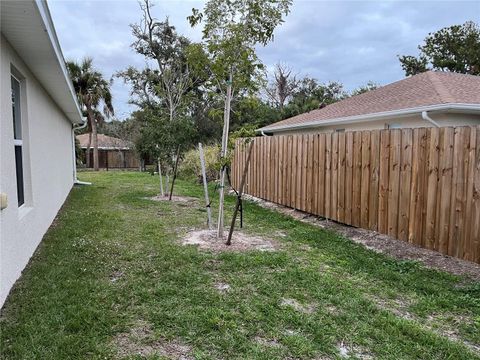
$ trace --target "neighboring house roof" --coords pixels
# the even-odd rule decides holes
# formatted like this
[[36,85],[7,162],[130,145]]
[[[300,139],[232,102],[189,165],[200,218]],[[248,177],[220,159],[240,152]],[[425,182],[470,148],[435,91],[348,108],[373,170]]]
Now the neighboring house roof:
[[[134,145],[130,142],[122,139],[112,137],[102,134],[97,134],[98,142],[98,148],[105,150],[127,150],[131,149]],[[80,143],[81,148],[87,148],[89,140],[89,133],[76,136]],[[93,139],[90,145],[93,149]]]
[[426,111],[452,111],[480,113],[480,76],[467,75],[448,72],[428,71],[387,85],[371,91],[345,99],[322,108],[298,115],[264,127],[258,130],[267,132],[327,125],[337,123],[348,123],[372,120],[384,118],[405,116]]
[[72,123],[83,123],[84,121],[71,80],[69,76],[46,1],[42,0],[7,1],[1,0],[0,5],[1,21],[1,32],[25,63],[47,92]]

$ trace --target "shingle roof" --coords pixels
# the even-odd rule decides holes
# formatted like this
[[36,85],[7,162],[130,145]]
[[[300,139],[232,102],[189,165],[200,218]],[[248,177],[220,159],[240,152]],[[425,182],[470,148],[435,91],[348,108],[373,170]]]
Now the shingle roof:
[[480,76],[467,75],[455,73],[435,71],[427,71],[362,94],[354,96],[319,109],[295,116],[267,126],[261,129],[265,131],[278,127],[299,125],[314,121],[331,120],[353,116],[364,115],[427,106],[457,103],[466,104],[480,104]]
[[[128,141],[113,137],[108,136],[103,134],[98,134],[97,139],[98,137],[98,148],[103,149],[130,149],[133,145]],[[88,143],[89,139],[89,133],[79,135],[75,137],[79,140],[81,148],[87,148]],[[90,145],[93,149],[93,139]]]

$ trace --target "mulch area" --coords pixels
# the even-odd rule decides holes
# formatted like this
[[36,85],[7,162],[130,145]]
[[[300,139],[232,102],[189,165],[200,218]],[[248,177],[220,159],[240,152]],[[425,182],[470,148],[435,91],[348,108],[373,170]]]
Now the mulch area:
[[226,245],[228,234],[228,229],[225,229],[223,238],[217,238],[217,230],[198,230],[189,232],[182,241],[182,245],[195,245],[204,250],[209,250],[215,252],[242,252],[255,250],[260,251],[275,251],[280,248],[280,244],[276,241],[257,236],[248,235],[240,231],[235,231],[232,236],[231,245]]

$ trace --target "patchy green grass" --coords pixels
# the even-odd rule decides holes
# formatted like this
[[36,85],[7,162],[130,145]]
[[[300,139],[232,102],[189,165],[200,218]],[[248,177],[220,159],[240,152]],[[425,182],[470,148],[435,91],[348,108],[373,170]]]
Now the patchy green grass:
[[[459,277],[427,269],[415,262],[395,260],[365,249],[334,234],[249,203],[245,204],[245,232],[274,239],[282,244],[281,250],[274,252],[214,253],[202,252],[193,246],[181,246],[178,241],[190,230],[204,228],[206,212],[202,202],[187,204],[156,202],[144,199],[157,193],[157,179],[145,173],[102,172],[81,174],[81,180],[94,182],[92,186],[74,188],[67,202],[7,301],[1,317],[1,351],[4,359],[142,359],[180,358],[211,359],[330,359],[340,358],[423,359],[480,359],[480,285]],[[177,193],[202,199],[202,187],[179,180]],[[227,209],[233,208],[234,198],[228,197]],[[229,289],[218,291],[217,284],[230,285]]]

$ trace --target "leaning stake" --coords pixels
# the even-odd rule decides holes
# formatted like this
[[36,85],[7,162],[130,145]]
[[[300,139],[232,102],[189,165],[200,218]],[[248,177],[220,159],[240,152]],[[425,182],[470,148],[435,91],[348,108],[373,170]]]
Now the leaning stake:
[[175,164],[173,177],[171,186],[171,190],[169,196],[169,201],[171,201],[174,187],[175,180],[177,175],[178,161],[179,163],[180,153],[180,144],[177,149],[177,154]]
[[160,158],[158,158],[158,170],[160,186],[160,194],[163,198],[164,194],[163,182],[161,168]]
[[243,190],[246,177],[253,147],[253,141],[255,140],[252,140],[249,146],[248,154],[246,162],[243,171],[240,186],[238,192],[235,209],[233,215],[231,224],[226,245],[231,245],[231,240],[233,233],[237,215],[241,204],[241,197],[243,193]]
[[199,148],[201,167],[203,182],[207,212],[207,223],[209,230],[212,230],[212,223],[211,210],[209,197],[208,190],[208,186],[206,174],[205,163],[203,148],[201,143],[199,143]]

